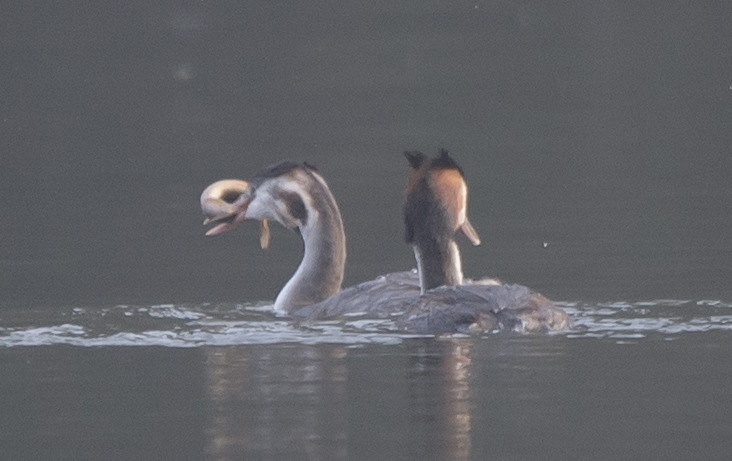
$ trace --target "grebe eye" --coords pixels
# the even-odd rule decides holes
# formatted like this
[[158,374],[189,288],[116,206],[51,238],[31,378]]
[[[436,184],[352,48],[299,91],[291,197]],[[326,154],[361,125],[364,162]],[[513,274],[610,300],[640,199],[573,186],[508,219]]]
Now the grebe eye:
[[221,198],[221,199],[227,203],[231,204],[235,202],[238,199],[242,192],[238,191],[230,190],[231,191],[226,191]]

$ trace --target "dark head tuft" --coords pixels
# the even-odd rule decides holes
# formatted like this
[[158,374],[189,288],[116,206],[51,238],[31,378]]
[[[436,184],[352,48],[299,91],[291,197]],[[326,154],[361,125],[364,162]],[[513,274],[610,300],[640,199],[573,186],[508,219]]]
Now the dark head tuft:
[[286,174],[298,168],[302,168],[301,164],[291,161],[285,160],[265,167],[259,171],[256,175],[257,178],[273,178],[281,176]]
[[424,153],[417,151],[406,151],[402,153],[407,159],[412,169],[418,170],[427,163],[428,169],[455,169],[463,176],[465,175],[460,167],[444,148],[440,148],[436,157],[429,159]]
[[464,176],[463,172],[459,165],[450,157],[449,152],[443,148],[439,148],[438,154],[435,158],[431,160],[430,168],[439,169],[455,169],[459,171],[462,176]]
[[299,169],[304,169],[310,171],[317,171],[317,168],[313,165],[307,162],[299,163],[287,160],[286,160],[268,166],[261,169],[255,176],[257,178],[263,179],[279,177],[289,173],[294,170]]
[[407,159],[410,165],[414,170],[419,169],[423,165],[426,160],[427,162],[427,156],[421,152],[417,151],[404,151],[403,154]]

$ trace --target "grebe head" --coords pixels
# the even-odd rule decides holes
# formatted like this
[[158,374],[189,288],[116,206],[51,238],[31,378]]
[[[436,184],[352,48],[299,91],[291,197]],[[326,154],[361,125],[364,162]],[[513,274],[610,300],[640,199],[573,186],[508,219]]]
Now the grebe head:
[[456,232],[461,230],[474,246],[480,244],[480,238],[467,218],[467,185],[462,170],[444,149],[440,149],[439,154],[431,159],[424,154],[416,151],[404,153],[411,167],[406,186],[406,198],[404,208],[405,236],[406,242],[413,245],[420,275],[420,284],[423,291],[443,285],[461,285],[463,278],[459,250],[455,241]]
[[411,243],[420,238],[420,234],[438,238],[452,239],[457,231],[462,231],[472,244],[478,246],[481,239],[467,218],[467,206],[468,190],[463,171],[445,149],[440,149],[438,155],[432,160],[419,151],[403,152],[411,167],[406,188],[406,200],[404,209],[406,236],[407,243]]
[[248,184],[243,181],[224,184],[214,183],[205,190],[201,199],[202,209],[209,218],[205,223],[214,222],[219,224],[207,232],[208,236],[231,230],[244,220],[257,220],[262,222],[262,234],[260,242],[264,248],[269,242],[267,220],[277,221],[286,228],[297,230],[303,239],[305,249],[303,259],[298,269],[279,294],[275,302],[275,309],[285,312],[323,300],[339,291],[342,281],[346,255],[345,238],[340,211],[326,183],[314,167],[289,161],[285,161],[263,168]]
[[229,230],[235,227],[244,218],[237,213],[237,208],[234,204],[241,195],[248,187],[248,182],[234,179],[228,179],[215,182],[207,187],[203,192],[200,199],[201,208],[206,218],[203,224],[217,223],[217,225],[209,230],[206,235],[215,235]]
[[[217,235],[228,231],[238,226],[245,218],[245,212],[241,210],[240,198],[250,185],[244,180],[228,179],[215,182],[207,187],[203,192],[200,199],[202,211],[206,217],[204,225],[213,223],[217,224],[206,232],[207,236]],[[270,234],[267,219],[260,221],[260,244],[263,249],[269,248]]]

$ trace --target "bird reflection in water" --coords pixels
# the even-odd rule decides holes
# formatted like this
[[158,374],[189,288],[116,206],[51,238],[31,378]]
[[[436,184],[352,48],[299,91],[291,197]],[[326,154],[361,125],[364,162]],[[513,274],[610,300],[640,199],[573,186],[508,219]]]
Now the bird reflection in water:
[[382,433],[393,439],[395,450],[403,450],[406,457],[423,456],[457,460],[468,459],[471,447],[471,339],[453,338],[441,341],[417,341],[408,343],[410,362],[388,371],[387,366],[369,369],[373,357],[342,345],[293,345],[250,347],[206,347],[208,418],[207,456],[211,459],[330,459],[346,459],[368,455],[375,456],[383,449],[382,440],[371,440]]
[[228,348],[207,348],[208,396],[211,411],[207,452],[211,459],[234,459],[246,454],[248,459],[346,459],[347,417],[345,347],[339,346],[299,346]]
[[430,458],[460,460],[468,459],[471,451],[471,352],[472,340],[465,338],[451,338],[446,340],[425,345],[414,353],[407,379],[410,407],[423,410],[411,413],[410,422],[416,430],[422,432],[424,456]]

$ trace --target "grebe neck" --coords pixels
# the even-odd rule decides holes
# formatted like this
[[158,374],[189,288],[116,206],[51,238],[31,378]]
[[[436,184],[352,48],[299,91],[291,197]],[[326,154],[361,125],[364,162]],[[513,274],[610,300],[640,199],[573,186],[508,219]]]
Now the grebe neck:
[[298,309],[324,300],[340,291],[345,267],[346,255],[346,240],[341,215],[335,200],[324,181],[315,173],[310,173],[315,180],[299,184],[298,190],[291,191],[284,199],[289,209],[296,209],[302,205],[301,215],[297,227],[304,243],[304,252],[302,260],[296,271],[277,296],[274,306],[276,311],[289,314]]
[[463,276],[460,253],[457,243],[451,239],[440,239],[438,240],[430,239],[416,243],[413,247],[419,273],[421,293],[423,293],[427,290],[445,285],[454,286],[463,284]]

